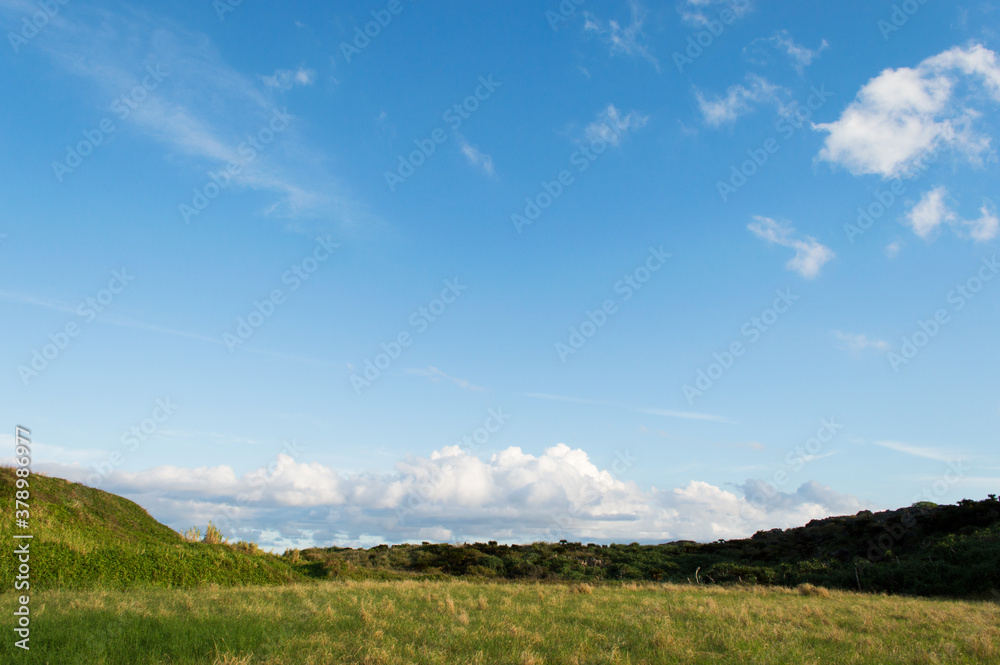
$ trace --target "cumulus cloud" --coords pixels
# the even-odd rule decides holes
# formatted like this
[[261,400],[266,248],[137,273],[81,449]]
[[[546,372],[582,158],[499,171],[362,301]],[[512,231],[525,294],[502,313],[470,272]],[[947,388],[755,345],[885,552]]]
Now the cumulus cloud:
[[967,220],[963,221],[963,225],[967,230],[967,235],[978,242],[983,242],[995,239],[1000,229],[1000,220],[998,218],[995,206],[987,199],[980,209],[980,218],[973,220]]
[[958,218],[951,210],[945,200],[947,193],[946,187],[937,187],[925,193],[917,204],[913,206],[906,216],[907,223],[916,235],[926,240],[943,222],[954,222]]
[[646,40],[643,29],[646,12],[640,4],[634,0],[630,4],[630,22],[624,27],[616,20],[603,21],[589,12],[584,12],[584,31],[596,34],[608,45],[612,56],[619,55],[634,57],[640,57],[651,63],[658,72],[660,67],[657,59],[653,54]]
[[919,201],[912,206],[905,216],[905,222],[917,236],[929,241],[943,224],[947,224],[960,236],[970,238],[978,242],[986,242],[994,239],[1000,230],[1000,224],[993,203],[986,199],[979,211],[980,216],[972,220],[964,220],[951,208],[947,200],[949,191],[941,185],[924,193]]
[[815,278],[819,273],[823,265],[835,257],[835,253],[827,247],[817,242],[815,238],[807,237],[801,239],[793,237],[795,231],[791,226],[763,216],[754,216],[755,221],[748,225],[748,229],[756,235],[771,244],[775,244],[795,250],[795,256],[786,264],[787,268],[799,273],[803,278],[810,279]]
[[701,91],[695,88],[695,95],[701,112],[707,124],[714,127],[735,121],[739,117],[752,111],[755,105],[773,104],[781,113],[785,112],[790,94],[788,90],[754,74],[748,74],[747,79],[748,86],[737,84],[729,87],[725,95],[710,99]]
[[[410,457],[397,463],[392,473],[341,473],[317,462],[303,463],[283,453],[267,467],[239,476],[228,466],[191,469],[163,466],[139,472],[113,471],[101,488],[136,500],[158,518],[178,530],[210,520],[229,526],[227,533],[276,547],[316,543],[369,544],[426,540],[500,540],[526,542],[563,539],[662,542],[679,539],[706,540],[747,536],[758,530],[801,525],[811,519],[863,509],[861,501],[809,482],[790,494],[754,480],[731,491],[697,480],[675,489],[643,489],[623,479],[639,460],[625,450],[606,468],[599,468],[584,451],[560,443],[535,456],[512,446],[484,460],[461,447],[447,446],[427,457]],[[85,480],[89,472],[81,466],[39,462],[39,470],[75,480]]]
[[272,76],[262,76],[261,78],[266,87],[282,90],[288,90],[297,85],[305,86],[312,85],[315,80],[315,71],[301,68],[297,70],[277,70]]
[[603,141],[615,146],[619,145],[622,138],[632,131],[643,128],[647,125],[649,118],[633,111],[623,116],[613,104],[609,104],[606,108],[599,112],[596,119],[586,127],[584,131],[585,139],[589,142]]
[[976,165],[990,149],[991,138],[975,129],[982,112],[975,107],[982,102],[982,91],[995,101],[1000,101],[1000,65],[994,52],[976,43],[966,48],[956,47],[923,61],[915,68],[888,69],[867,83],[837,121],[813,126],[816,130],[828,133],[819,158],[847,168],[854,175],[875,174],[888,178],[911,175],[925,161],[940,149],[950,149]]

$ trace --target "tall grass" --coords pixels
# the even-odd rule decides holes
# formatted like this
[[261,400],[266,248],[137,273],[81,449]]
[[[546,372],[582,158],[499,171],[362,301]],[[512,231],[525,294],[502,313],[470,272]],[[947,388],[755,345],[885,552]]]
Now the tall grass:
[[[585,585],[448,581],[346,581],[282,587],[83,592],[47,591],[32,596],[33,628],[31,654],[16,653],[10,639],[0,642],[0,662],[113,664],[324,665],[332,663],[386,664],[409,663],[452,665],[456,663],[510,664],[685,663],[822,663],[977,664],[1000,663],[1000,604],[853,594],[819,588],[703,587],[642,583]],[[0,597],[0,611],[10,617],[13,597]]]

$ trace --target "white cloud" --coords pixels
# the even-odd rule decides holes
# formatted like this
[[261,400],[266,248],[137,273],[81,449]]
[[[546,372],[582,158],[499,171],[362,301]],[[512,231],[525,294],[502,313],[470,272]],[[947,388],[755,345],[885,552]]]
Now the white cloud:
[[812,236],[799,239],[793,237],[794,229],[773,219],[761,216],[754,216],[755,221],[748,225],[748,229],[756,235],[770,243],[775,244],[795,250],[796,254],[786,265],[788,269],[798,272],[803,278],[812,279],[818,275],[823,265],[835,257],[835,253],[827,247],[820,244]]
[[[643,489],[618,477],[629,469],[609,462],[614,472],[598,467],[584,451],[559,444],[536,456],[512,446],[483,460],[453,445],[423,457],[411,457],[397,463],[393,473],[342,474],[319,463],[300,463],[282,453],[269,467],[238,476],[229,466],[193,469],[163,466],[135,473],[114,470],[101,488],[130,497],[174,529],[223,521],[224,515],[238,515],[236,537],[255,539],[265,545],[295,542],[307,544],[402,542],[425,540],[428,534],[472,540],[492,539],[525,542],[563,539],[663,542],[677,539],[710,540],[729,537],[745,537],[760,529],[797,526],[819,517],[856,512],[866,506],[862,502],[810,482],[791,493],[763,489],[761,481],[751,481],[733,492],[696,480],[674,490]],[[48,473],[76,480],[84,480],[89,471],[78,465],[38,462],[35,467]],[[618,457],[630,464],[644,463],[624,451]],[[758,493],[767,499],[761,506]]]
[[[989,151],[991,138],[973,128],[982,113],[973,106],[981,96],[976,94],[976,82],[996,101],[1000,101],[1000,67],[994,52],[978,44],[964,48],[956,47],[923,61],[915,68],[888,69],[867,83],[837,121],[813,126],[817,130],[829,133],[819,158],[846,167],[853,175],[877,174],[887,178],[911,175],[920,165],[941,149],[951,149],[975,165],[981,163],[983,154]],[[967,80],[969,92],[963,97],[958,94],[963,75]]]
[[459,145],[462,152],[470,165],[481,169],[488,175],[492,177],[496,176],[494,164],[491,156],[483,153],[477,148],[468,143],[464,138],[459,137]]
[[629,24],[624,27],[613,19],[605,22],[588,12],[584,12],[584,31],[596,33],[609,47],[611,55],[624,55],[634,57],[640,57],[650,62],[659,72],[659,63],[645,40],[643,25],[646,13],[640,4],[634,0],[630,4],[631,15]]
[[854,352],[861,352],[870,348],[883,352],[887,352],[891,347],[886,341],[878,339],[873,339],[864,334],[852,334],[839,331],[835,331],[836,337],[846,344],[848,349]]
[[426,368],[410,369],[405,372],[408,374],[422,376],[434,383],[439,383],[443,380],[453,383],[461,388],[472,391],[481,391],[484,389],[474,385],[467,380],[452,376],[433,366],[429,366]]
[[986,242],[996,238],[1000,229],[1000,224],[993,203],[986,199],[979,211],[980,217],[973,220],[965,220],[952,210],[947,201],[948,192],[945,187],[939,186],[924,193],[921,198],[907,213],[905,217],[906,223],[916,235],[926,240],[931,239],[935,231],[943,224],[948,224],[959,236],[971,238],[977,242]]
[[945,200],[947,193],[946,187],[938,187],[925,193],[920,200],[906,215],[907,223],[916,235],[926,240],[943,222],[953,222],[958,218],[951,210]]
[[801,75],[818,55],[830,45],[824,39],[814,51],[796,43],[787,30],[780,30],[772,36],[758,41],[770,44],[775,48],[787,54],[797,72]]
[[886,253],[889,258],[894,258],[898,255],[901,250],[902,246],[901,242],[897,240],[889,244],[886,248]]
[[697,412],[691,412],[663,409],[647,409],[636,409],[637,413],[662,416],[672,418],[703,421],[716,422],[730,424],[737,424],[735,421],[721,416]]
[[598,113],[597,118],[584,129],[585,139],[589,142],[603,141],[615,146],[619,145],[622,138],[632,131],[643,128],[647,125],[649,118],[633,111],[623,116],[613,104],[609,104],[605,109]]
[[962,455],[949,451],[936,448],[923,447],[895,441],[873,441],[875,445],[906,454],[912,456],[943,462],[952,462],[962,460]]
[[963,225],[968,228],[967,235],[978,242],[984,242],[992,240],[997,237],[1000,227],[1000,220],[997,215],[996,210],[991,201],[986,200],[980,210],[981,216],[975,220],[969,220],[963,221]]
[[771,83],[766,79],[755,74],[748,74],[747,79],[749,87],[739,84],[728,87],[726,95],[710,99],[696,88],[695,95],[701,112],[707,124],[714,127],[735,121],[739,117],[752,111],[755,105],[764,104],[772,104],[783,114],[787,106],[786,101],[790,96],[789,90]]
[[731,11],[736,18],[740,18],[752,9],[753,4],[752,0],[682,0],[679,10],[684,21],[692,26],[701,28],[707,26],[711,21],[718,20],[722,11],[727,10]]
[[[326,158],[298,137],[295,117],[276,140],[249,162],[239,152],[240,137],[256,134],[267,127],[277,110],[266,92],[267,86],[258,78],[241,73],[227,63],[206,35],[144,10],[132,10],[119,14],[84,7],[50,22],[45,31],[52,37],[37,45],[58,67],[92,84],[95,101],[103,106],[142,83],[148,68],[165,74],[161,84],[131,111],[121,130],[159,143],[168,159],[182,161],[202,178],[231,162],[244,163],[243,171],[232,177],[233,189],[244,188],[275,194],[276,201],[261,212],[289,216],[331,216],[345,223],[355,223],[369,216],[342,191],[335,180],[319,166]],[[297,80],[312,79],[303,69]]]
[[272,76],[262,76],[261,78],[266,87],[282,90],[288,90],[297,85],[307,86],[313,84],[315,80],[315,71],[301,68],[297,70],[277,70]]

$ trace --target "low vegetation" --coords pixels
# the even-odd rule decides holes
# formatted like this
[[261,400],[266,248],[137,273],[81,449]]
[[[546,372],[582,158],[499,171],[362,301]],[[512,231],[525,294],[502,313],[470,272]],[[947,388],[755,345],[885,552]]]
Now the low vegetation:
[[[30,487],[31,578],[33,589],[55,588],[72,589],[119,589],[131,587],[191,587],[205,584],[238,585],[282,584],[305,581],[303,574],[282,558],[240,546],[230,546],[220,542],[191,542],[155,520],[140,506],[122,497],[57,478],[33,474]],[[11,534],[16,533],[13,510],[0,511],[0,540],[12,543]],[[0,496],[13,497],[15,476],[12,469],[0,466]],[[0,593],[13,593],[15,566],[0,566]]]
[[748,539],[702,543],[684,541],[655,545],[604,545],[563,542],[508,546],[492,542],[463,545],[438,544],[379,546],[366,550],[331,547],[286,552],[309,576],[345,579],[395,579],[406,575],[467,576],[490,579],[586,581],[655,581],[704,584],[753,584],[795,587],[804,584],[847,590],[933,596],[990,597],[1000,588],[1000,502],[994,494],[983,501],[963,501],[952,507],[924,503],[906,509],[816,520],[803,527],[757,533]]

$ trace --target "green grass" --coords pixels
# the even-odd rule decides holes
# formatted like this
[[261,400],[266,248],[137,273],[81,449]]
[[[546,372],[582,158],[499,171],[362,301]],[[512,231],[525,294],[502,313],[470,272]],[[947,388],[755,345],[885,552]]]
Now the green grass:
[[[641,583],[597,585],[573,584],[496,583],[453,581],[326,582],[280,587],[85,592],[58,590],[35,593],[32,598],[32,634],[30,654],[14,648],[9,637],[0,644],[0,662],[78,664],[285,664],[510,663],[514,664],[667,663],[860,663],[1000,663],[1000,604],[853,594],[816,588],[702,587]],[[4,595],[0,612],[11,617],[13,596]]]
[[[213,583],[223,585],[266,585],[304,581],[304,575],[286,561],[274,555],[244,553],[226,545],[187,542],[177,533],[156,521],[140,506],[122,497],[61,479],[38,475],[30,476],[30,529],[17,529],[14,522],[14,469],[0,466],[0,496],[11,498],[0,512],[0,542],[13,543],[13,533],[31,533],[31,589],[59,588],[70,589],[121,589],[131,587],[186,587]],[[5,593],[14,588],[15,566],[5,565],[0,568],[0,589]]]

